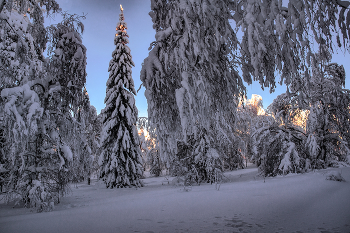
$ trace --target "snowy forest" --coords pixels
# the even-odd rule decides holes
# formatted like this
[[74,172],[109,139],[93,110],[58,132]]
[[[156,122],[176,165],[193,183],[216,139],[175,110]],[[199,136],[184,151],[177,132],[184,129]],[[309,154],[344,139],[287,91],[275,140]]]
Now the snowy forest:
[[[127,21],[121,5],[114,40],[115,47],[108,67],[109,77],[105,77],[106,82],[105,107],[100,114],[90,102],[86,83],[87,49],[82,38],[84,31],[84,16],[66,13],[55,0],[0,0],[0,195],[7,201],[42,212],[51,210],[69,192],[71,183],[89,182],[94,177],[103,182],[106,188],[144,187],[144,177],[168,176],[189,188],[192,184],[221,183],[225,172],[246,168],[248,163],[255,164],[261,177],[271,177],[350,165],[350,90],[345,89],[346,74],[343,66],[332,62],[332,56],[337,50],[349,54],[350,22],[350,1],[327,0],[150,0],[151,9],[150,14],[155,32],[155,41],[151,43],[148,56],[144,60],[140,74],[132,74],[133,53],[128,46]],[[262,89],[269,89],[271,94],[279,84],[288,87],[264,110],[261,96],[247,97],[245,83],[259,82]],[[139,93],[133,81],[140,78],[145,89],[149,117],[139,117],[134,97]],[[44,27],[44,19],[58,14],[62,16],[62,22]]]

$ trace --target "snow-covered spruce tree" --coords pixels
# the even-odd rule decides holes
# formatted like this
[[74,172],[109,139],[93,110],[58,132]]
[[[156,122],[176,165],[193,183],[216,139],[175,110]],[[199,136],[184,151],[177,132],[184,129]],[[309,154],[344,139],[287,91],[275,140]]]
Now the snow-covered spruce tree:
[[159,151],[159,146],[156,142],[156,141],[149,138],[146,142],[149,146],[148,145],[148,150],[146,156],[146,167],[150,168],[149,169],[150,174],[155,176],[159,176],[162,174],[162,170],[166,168],[164,165],[164,164],[161,159]]
[[139,138],[136,126],[138,112],[135,103],[134,95],[137,95],[134,87],[134,83],[131,75],[133,63],[129,47],[126,45],[129,43],[127,31],[127,25],[124,21],[123,7],[121,11],[116,30],[117,30],[114,40],[116,47],[112,54],[112,58],[109,64],[109,77],[106,84],[106,94],[105,101],[106,107],[101,111],[103,124],[101,135],[101,154],[99,160],[100,172],[100,176],[104,181],[107,188],[111,188],[116,187],[121,188],[134,186],[138,187],[142,186],[140,179],[142,175],[142,162]]
[[[235,58],[234,52],[238,42],[235,35],[229,23],[230,13],[229,7],[230,1],[207,0],[203,1],[166,1],[152,0],[150,15],[154,24],[153,26],[156,31],[156,41],[152,43],[149,55],[145,60],[141,73],[141,79],[146,89],[145,94],[148,102],[149,124],[155,128],[161,151],[161,156],[168,166],[174,161],[179,142],[181,146],[189,143],[189,138],[194,138],[197,145],[191,156],[196,157],[196,163],[203,163],[206,159],[208,149],[220,150],[219,141],[225,140],[229,143],[234,137],[228,133],[226,128],[233,119],[232,115],[235,108],[234,94],[244,93],[244,88],[240,78],[232,62]],[[199,141],[206,137],[205,145]]]
[[266,176],[273,176],[279,174],[285,174],[291,172],[303,172],[311,169],[311,163],[307,147],[305,146],[307,138],[306,129],[306,123],[308,115],[308,110],[300,106],[304,106],[307,101],[306,97],[300,99],[298,95],[289,92],[290,88],[287,88],[287,93],[284,93],[276,97],[271,105],[268,106],[268,112],[274,117],[271,125],[268,125],[258,128],[253,137],[253,146],[254,158],[261,172]]

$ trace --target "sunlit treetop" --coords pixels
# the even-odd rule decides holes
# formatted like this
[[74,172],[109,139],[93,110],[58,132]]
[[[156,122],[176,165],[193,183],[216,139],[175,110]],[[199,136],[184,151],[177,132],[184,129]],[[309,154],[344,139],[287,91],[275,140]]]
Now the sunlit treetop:
[[123,10],[124,10],[121,4],[120,7],[121,13],[119,15],[119,21],[117,25],[116,30],[117,31],[116,36],[120,35],[123,36],[127,36],[126,32],[127,26],[126,22],[124,22],[124,17]]

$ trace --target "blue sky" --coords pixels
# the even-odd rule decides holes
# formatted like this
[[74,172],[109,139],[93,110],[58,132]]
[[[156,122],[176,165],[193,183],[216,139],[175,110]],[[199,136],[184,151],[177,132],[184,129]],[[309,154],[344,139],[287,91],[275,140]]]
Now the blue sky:
[[[87,14],[84,21],[85,29],[83,36],[83,42],[87,49],[87,88],[91,102],[96,108],[98,113],[105,107],[104,101],[106,90],[106,82],[108,78],[108,65],[115,47],[113,40],[115,35],[115,30],[119,17],[120,9],[119,5],[123,4],[125,20],[128,26],[127,32],[129,36],[129,45],[135,66],[132,71],[132,75],[134,80],[136,89],[138,89],[141,83],[140,78],[141,65],[143,61],[148,55],[148,49],[151,42],[155,40],[155,31],[152,27],[152,21],[148,14],[150,10],[150,0],[56,0],[60,5],[63,11],[66,11],[71,14]],[[285,87],[278,86],[275,92],[270,95],[269,90],[263,91],[260,87],[259,83],[255,82],[247,88],[247,95],[249,99],[252,94],[260,94],[263,98],[264,108],[266,108],[273,100],[278,95],[285,92]],[[147,101],[144,95],[144,89],[143,86],[136,96],[136,104],[139,111],[139,116],[147,117]],[[350,56],[338,51],[340,53],[334,55],[334,61],[344,65],[348,77],[350,74]],[[61,21],[56,16],[57,20],[49,19],[46,20],[46,24],[55,24]],[[350,90],[350,77],[346,81],[346,88]]]

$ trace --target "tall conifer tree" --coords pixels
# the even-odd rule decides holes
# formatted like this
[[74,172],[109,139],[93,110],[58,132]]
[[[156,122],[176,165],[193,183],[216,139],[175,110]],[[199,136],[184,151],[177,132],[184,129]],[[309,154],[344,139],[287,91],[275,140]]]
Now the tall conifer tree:
[[142,174],[141,163],[142,163],[140,145],[136,124],[138,115],[138,111],[135,104],[134,96],[136,93],[133,80],[131,75],[132,71],[131,69],[134,65],[130,52],[130,48],[126,45],[129,43],[127,31],[127,25],[124,21],[123,7],[121,10],[119,21],[116,28],[117,32],[114,39],[114,43],[117,47],[112,54],[112,58],[109,64],[109,78],[106,84],[106,95],[105,102],[106,106],[102,112],[102,117],[103,125],[101,139],[102,152],[99,159],[100,172],[100,176],[104,181],[107,188],[120,187],[142,186],[139,178]]

